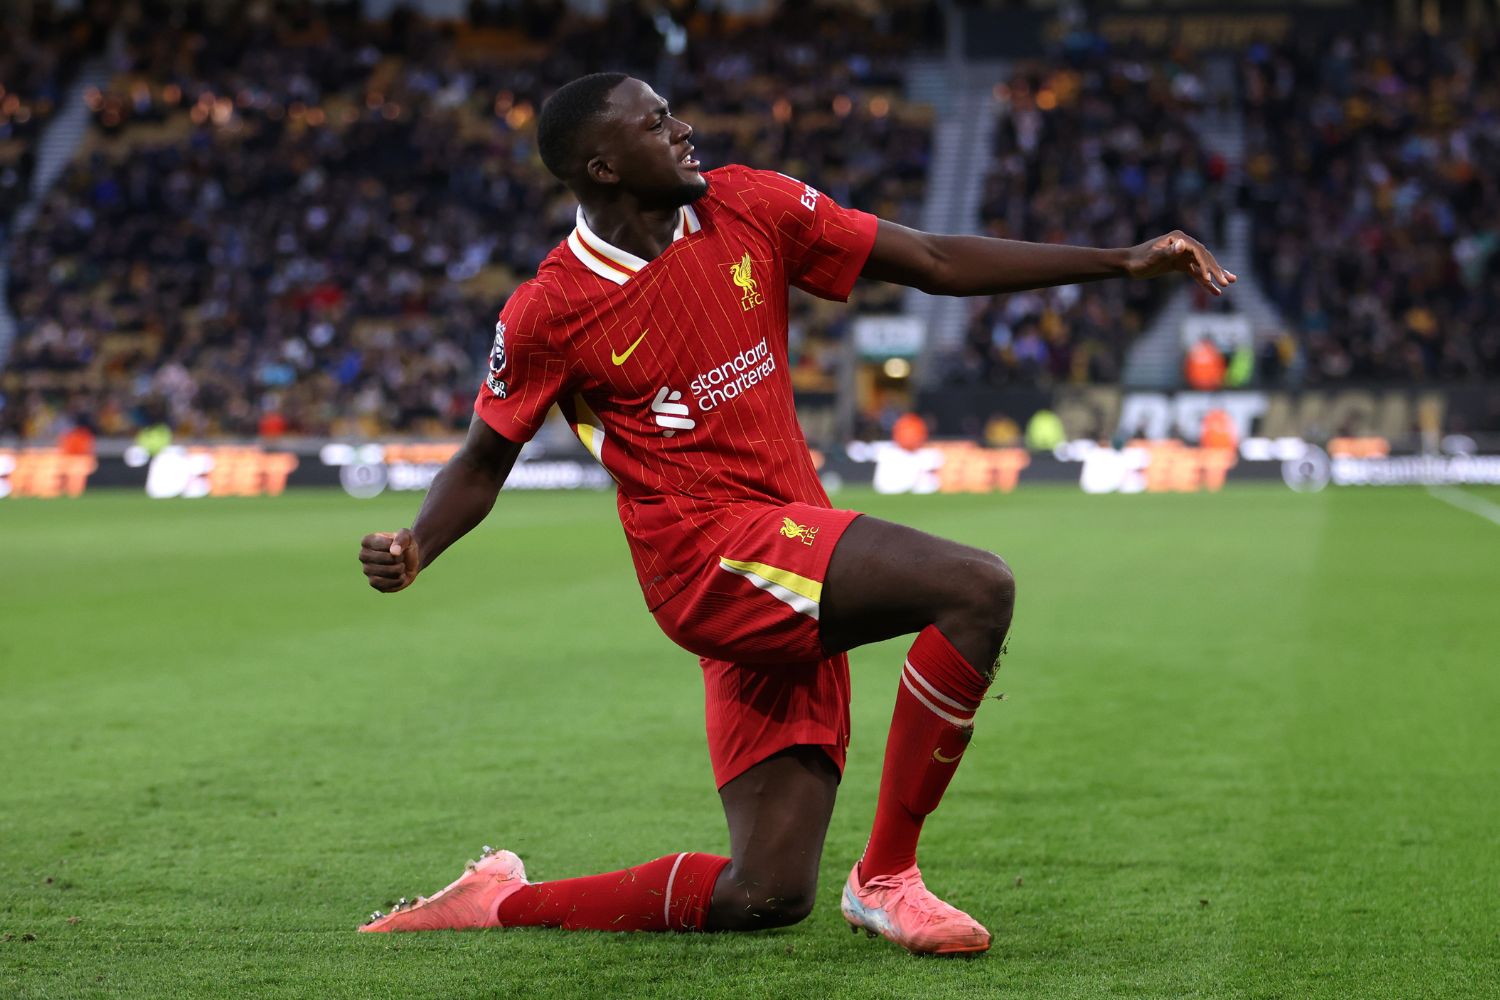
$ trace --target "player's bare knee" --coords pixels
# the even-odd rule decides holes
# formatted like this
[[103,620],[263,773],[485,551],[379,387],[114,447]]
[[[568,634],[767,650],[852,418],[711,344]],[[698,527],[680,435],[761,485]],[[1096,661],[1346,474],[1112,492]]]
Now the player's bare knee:
[[1012,570],[1003,558],[991,552],[976,552],[975,559],[965,575],[965,588],[969,613],[974,617],[975,623],[988,628],[1002,630],[1008,628],[1014,608],[1016,595],[1016,582]]
[[810,889],[799,889],[783,890],[780,895],[768,899],[761,911],[765,927],[778,927],[794,925],[806,919],[812,912],[815,900],[815,893]]
[[804,921],[813,910],[813,902],[817,896],[817,873],[808,877],[776,871],[771,873],[738,869],[730,878],[732,886],[720,905],[715,891],[714,930],[735,931],[762,931],[774,927],[786,927]]
[[807,878],[804,873],[781,871],[766,879],[761,885],[760,899],[753,899],[762,916],[762,926],[769,927],[789,926],[803,921],[812,911],[816,893],[816,875]]
[[735,929],[752,930],[788,926],[801,922],[812,912],[817,888],[815,882],[807,884],[778,874],[769,878],[739,877],[736,894],[744,901],[733,905],[732,925]]
[[1014,609],[1016,597],[1016,582],[1014,574],[1008,563],[998,555],[989,553],[993,563],[990,585],[993,590],[992,597],[995,607],[1003,610],[1004,619],[1008,622]]

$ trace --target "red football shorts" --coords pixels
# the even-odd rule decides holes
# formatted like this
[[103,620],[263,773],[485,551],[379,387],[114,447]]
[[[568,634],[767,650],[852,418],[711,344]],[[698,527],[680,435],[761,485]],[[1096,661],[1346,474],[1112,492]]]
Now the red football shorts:
[[723,544],[717,558],[701,568],[688,586],[653,612],[659,625],[671,640],[699,656],[704,674],[708,746],[716,783],[720,788],[752,766],[789,747],[806,744],[822,747],[842,773],[850,728],[850,688],[847,655],[825,656],[818,631],[821,593],[831,555],[844,530],[860,513],[795,503],[765,507],[745,518]]

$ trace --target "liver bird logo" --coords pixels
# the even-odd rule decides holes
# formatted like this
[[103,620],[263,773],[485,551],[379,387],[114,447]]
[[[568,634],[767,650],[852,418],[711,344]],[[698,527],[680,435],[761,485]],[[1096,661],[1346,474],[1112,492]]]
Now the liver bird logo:
[[730,273],[733,284],[744,291],[741,300],[742,310],[747,311],[763,302],[763,297],[758,290],[758,282],[752,275],[753,262],[747,251],[738,263],[729,265]]
[[804,526],[798,524],[788,517],[784,517],[779,533],[790,539],[799,539],[809,546],[813,545],[819,529],[815,526]]

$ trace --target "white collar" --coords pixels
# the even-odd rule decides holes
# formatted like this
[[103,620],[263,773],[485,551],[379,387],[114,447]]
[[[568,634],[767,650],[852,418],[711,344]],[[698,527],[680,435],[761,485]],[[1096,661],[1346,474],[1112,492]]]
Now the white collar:
[[[567,244],[578,260],[599,276],[623,286],[636,273],[647,265],[648,261],[608,243],[592,231],[580,206],[576,215],[576,229],[568,236]],[[678,222],[673,235],[673,242],[701,230],[701,223],[691,206],[683,206],[679,212]]]

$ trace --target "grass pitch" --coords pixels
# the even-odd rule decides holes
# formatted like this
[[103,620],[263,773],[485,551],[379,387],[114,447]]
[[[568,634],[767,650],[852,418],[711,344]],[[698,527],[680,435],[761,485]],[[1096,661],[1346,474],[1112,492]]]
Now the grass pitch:
[[725,850],[726,838],[704,751],[697,663],[663,639],[642,607],[609,496],[506,494],[491,519],[402,596],[370,592],[355,565],[360,535],[409,523],[415,497],[359,502],[329,492],[258,501],[153,502],[124,494],[0,505],[0,697],[7,740],[0,776],[0,995],[9,997],[170,996],[843,997],[1048,996],[1423,997],[1500,992],[1500,528],[1418,490],[1334,491],[1306,497],[1268,486],[1205,496],[1086,497],[1070,489],[1032,488],[1008,497],[838,498],[838,502],[1004,553],[1017,571],[1020,597],[1010,655],[947,801],[929,823],[922,859],[930,885],[994,929],[994,950],[975,961],[922,960],[846,932],[836,910],[840,884],[866,837],[903,644],[855,653],[855,735],[813,918],[796,928],[754,935],[663,936],[521,931],[362,938],[353,929],[372,908],[444,885],[485,841],[517,850],[540,879],[597,872],[681,850]]

